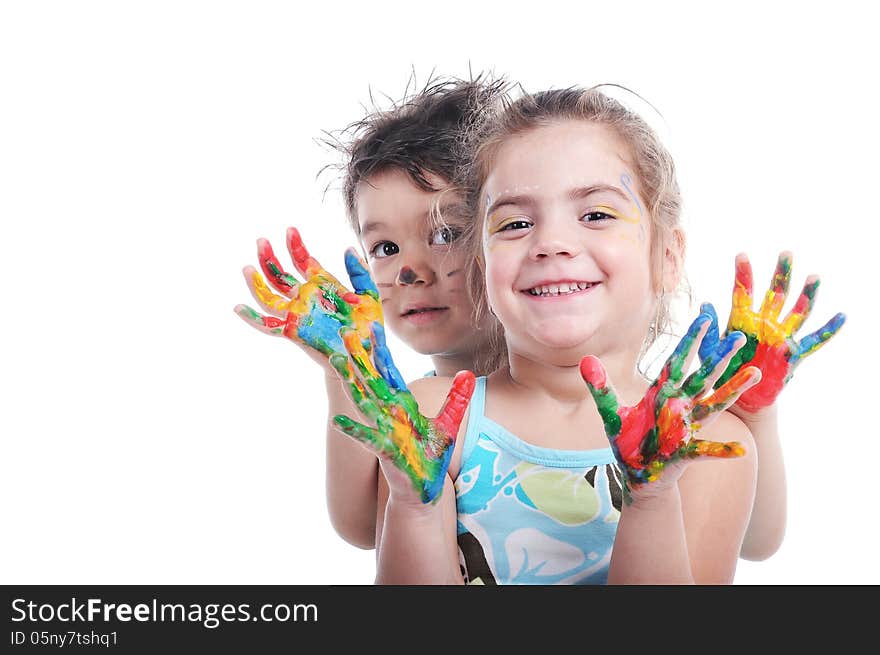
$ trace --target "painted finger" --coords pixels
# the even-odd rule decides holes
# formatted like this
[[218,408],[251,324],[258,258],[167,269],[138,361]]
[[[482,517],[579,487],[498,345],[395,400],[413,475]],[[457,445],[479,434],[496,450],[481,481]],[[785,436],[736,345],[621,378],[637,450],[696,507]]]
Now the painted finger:
[[710,317],[710,323],[706,333],[700,343],[698,352],[701,360],[706,359],[714,349],[718,348],[719,336],[718,318],[714,306],[710,303],[703,303],[700,307],[700,313]]
[[807,278],[802,291],[797,300],[794,306],[783,321],[783,331],[785,335],[790,336],[797,332],[809,315],[815,302],[815,298],[820,282],[818,276],[812,275]]
[[289,296],[293,295],[294,289],[298,286],[299,282],[296,278],[285,271],[276,257],[270,244],[266,239],[261,238],[257,240],[258,260],[262,270],[272,287],[281,293]]
[[751,265],[747,256],[745,253],[739,253],[735,260],[735,281],[732,299],[731,322],[734,318],[734,314],[747,314],[752,311],[753,303],[753,275]]
[[378,430],[361,424],[344,415],[336,415],[333,419],[334,425],[339,431],[356,440],[377,456],[388,456],[392,454],[384,450],[387,446],[387,441],[383,439]]
[[348,328],[342,328],[339,332],[348,353],[351,359],[360,373],[364,376],[370,378],[377,378],[381,377],[378,371],[375,367],[358,334],[355,330]]
[[333,353],[329,358],[330,364],[337,372],[342,381],[348,388],[350,398],[361,412],[364,417],[379,423],[383,417],[382,410],[372,397],[370,392],[366,389],[361,381],[356,375],[349,356],[341,353]]
[[762,375],[760,368],[752,366],[742,369],[711,394],[695,403],[691,413],[691,424],[694,429],[698,429],[707,422],[706,418],[713,414],[723,411],[735,403],[743,393],[760,382]]
[[681,381],[692,360],[694,352],[693,347],[696,342],[704,336],[711,320],[710,316],[701,313],[692,323],[665,364],[656,383],[662,384],[669,380],[676,383]]
[[459,371],[454,378],[449,392],[434,422],[435,427],[447,437],[450,441],[454,441],[458,432],[460,424],[468,406],[475,387],[475,375],[470,371]]
[[700,394],[705,388],[710,387],[726,370],[728,364],[733,356],[746,342],[746,337],[742,332],[734,331],[725,337],[705,360],[699,368],[685,380],[681,387],[682,391],[689,397],[694,398]]
[[266,334],[274,336],[283,336],[285,321],[273,317],[265,316],[244,304],[240,304],[235,306],[234,310],[237,315],[254,328]]
[[372,278],[368,269],[352,247],[345,251],[345,261],[346,271],[351,282],[353,291],[357,294],[368,294],[377,299],[379,298],[378,290]]
[[373,357],[376,368],[380,374],[392,388],[403,390],[407,388],[406,384],[395,364],[386,343],[384,327],[379,322],[372,325]]
[[260,305],[263,310],[279,318],[284,318],[286,315],[291,303],[290,298],[276,294],[269,288],[261,274],[253,266],[246,266],[242,271],[249,289],[253,297]]
[[745,450],[739,442],[716,442],[697,439],[693,439],[688,443],[684,456],[690,458],[706,457],[723,458],[728,458],[741,457],[745,455]]
[[295,227],[289,227],[286,234],[287,246],[296,269],[307,279],[319,275],[328,279],[340,287],[343,286],[321,266],[315,258],[311,256],[304,244],[298,231]]
[[601,416],[608,438],[613,441],[619,436],[621,428],[621,419],[618,413],[619,403],[615,392],[609,382],[603,365],[597,357],[589,355],[581,359],[579,368],[582,377],[586,383]]
[[777,321],[787,296],[791,275],[792,255],[789,251],[780,253],[772,281],[770,287],[765,295],[760,311],[760,315],[765,319],[773,322]]
[[804,358],[815,352],[831,339],[841,328],[847,319],[844,313],[838,313],[823,326],[817,330],[803,338],[799,343],[796,351],[790,360],[792,367],[796,365]]

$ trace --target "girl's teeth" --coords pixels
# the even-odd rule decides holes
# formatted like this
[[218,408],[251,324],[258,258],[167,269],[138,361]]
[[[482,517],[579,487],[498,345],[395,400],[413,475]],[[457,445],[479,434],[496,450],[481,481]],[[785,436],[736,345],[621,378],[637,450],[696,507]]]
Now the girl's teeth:
[[566,283],[551,285],[543,285],[535,287],[529,290],[529,294],[536,296],[551,296],[566,295],[589,288],[592,284],[585,282],[575,282],[573,283]]

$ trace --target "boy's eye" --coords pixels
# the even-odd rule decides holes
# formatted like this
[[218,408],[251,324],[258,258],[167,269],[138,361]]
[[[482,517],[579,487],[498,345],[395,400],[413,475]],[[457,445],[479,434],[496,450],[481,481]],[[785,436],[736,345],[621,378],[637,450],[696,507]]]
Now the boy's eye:
[[443,226],[432,233],[430,241],[430,245],[448,245],[457,239],[461,236],[461,232],[459,229],[448,226]]
[[389,241],[382,241],[373,246],[369,254],[374,258],[385,258],[397,254],[400,250],[398,245]]
[[602,211],[595,210],[586,213],[581,216],[581,220],[583,220],[586,222],[594,222],[616,218],[612,214]]

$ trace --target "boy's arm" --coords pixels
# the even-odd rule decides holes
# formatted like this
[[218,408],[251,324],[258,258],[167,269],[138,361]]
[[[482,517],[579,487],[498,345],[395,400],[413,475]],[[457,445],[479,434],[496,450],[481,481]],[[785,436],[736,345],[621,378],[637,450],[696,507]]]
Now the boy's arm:
[[326,493],[328,512],[332,526],[339,536],[352,545],[364,549],[375,548],[376,524],[378,459],[375,455],[338,430],[333,421],[335,415],[359,416],[359,412],[346,395],[342,382],[333,370],[325,371],[325,382],[328,400],[328,411],[326,445]]
[[785,467],[778,427],[778,416],[776,403],[755,414],[740,413],[734,409],[730,412],[738,416],[753,434],[758,463],[756,492],[750,519],[740,554],[742,558],[754,561],[765,560],[777,552],[784,538],[787,518],[787,496]]
[[724,461],[705,461],[689,466],[679,481],[689,558],[694,584],[721,585],[733,583],[737,564],[746,532],[750,524],[750,516],[755,498],[757,471],[759,458],[755,442],[749,429],[733,415],[723,412],[711,426],[702,430],[700,436],[713,441],[737,441],[745,451],[744,456]]

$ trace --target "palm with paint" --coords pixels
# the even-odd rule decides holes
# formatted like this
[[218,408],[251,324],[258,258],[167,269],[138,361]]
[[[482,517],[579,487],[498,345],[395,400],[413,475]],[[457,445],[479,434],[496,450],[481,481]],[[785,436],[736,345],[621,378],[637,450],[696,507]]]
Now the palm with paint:
[[249,324],[262,332],[287,338],[306,347],[320,363],[329,362],[342,378],[350,398],[365,417],[376,423],[376,428],[358,423],[342,415],[333,418],[339,430],[359,441],[382,459],[391,463],[401,474],[385,470],[392,489],[402,479],[408,478],[423,503],[436,500],[442,490],[456,435],[474,388],[474,375],[468,371],[460,372],[455,378],[445,403],[437,417],[432,419],[423,416],[394,363],[386,344],[378,290],[367,269],[351,248],[345,252],[345,263],[354,291],[350,291],[322,267],[308,252],[295,228],[288,228],[287,245],[295,266],[305,280],[301,283],[282,268],[266,239],[258,240],[259,260],[264,273],[278,293],[272,292],[256,269],[245,267],[244,274],[253,296],[270,315],[264,315],[244,305],[236,305],[235,312]]
[[[773,279],[759,311],[753,311],[753,278],[751,266],[745,253],[737,256],[732,308],[726,332],[739,331],[746,335],[747,343],[731,360],[726,371],[717,382],[718,386],[725,384],[746,363],[762,370],[762,381],[741,395],[735,406],[748,413],[754,413],[774,403],[784,386],[791,378],[795,369],[803,359],[820,348],[837,333],[845,322],[845,315],[839,312],[820,328],[797,341],[794,336],[812,311],[820,280],[815,274],[808,277],[801,293],[790,312],[780,321],[780,315],[788,293],[791,276],[792,254],[784,251],[779,257]],[[711,317],[710,328],[699,349],[701,359],[708,358],[720,343],[717,315],[712,304],[704,303],[700,310]]]
[[296,228],[287,229],[287,246],[295,267],[305,280],[301,282],[282,268],[267,239],[258,239],[258,256],[260,265],[275,292],[270,289],[261,275],[252,266],[245,267],[243,273],[253,296],[268,315],[264,315],[245,305],[237,305],[234,310],[246,322],[264,333],[288,338],[313,352],[312,358],[323,364],[332,353],[344,352],[345,348],[339,332],[342,328],[354,330],[362,340],[369,340],[372,325],[382,324],[382,314],[378,291],[366,268],[352,248],[345,252],[345,266],[354,291],[350,290],[322,267],[308,252]]
[[726,369],[728,363],[745,340],[741,333],[734,332],[728,335],[703,362],[698,370],[684,380],[684,376],[692,357],[693,346],[710,324],[711,317],[702,313],[693,323],[641,400],[635,406],[621,406],[599,358],[588,355],[581,360],[580,371],[596,403],[615,456],[624,473],[626,498],[630,503],[632,491],[640,485],[656,481],[667,467],[678,462],[700,457],[740,457],[745,451],[738,442],[715,442],[694,438],[696,432],[734,402],[747,389],[760,381],[761,371],[754,367],[743,368],[724,384],[707,395],[703,395]]
[[[434,502],[441,494],[457,433],[475,386],[473,372],[463,370],[456,375],[446,399],[436,418],[430,419],[421,414],[417,403],[397,370],[385,343],[384,328],[376,323],[372,329],[369,353],[357,333],[346,328],[340,332],[348,354],[334,353],[329,360],[348,387],[349,395],[362,414],[375,422],[375,427],[363,425],[342,414],[334,417],[334,422],[341,431],[359,441],[409,479],[424,503]],[[385,468],[386,477],[393,492],[400,487],[401,476]]]

